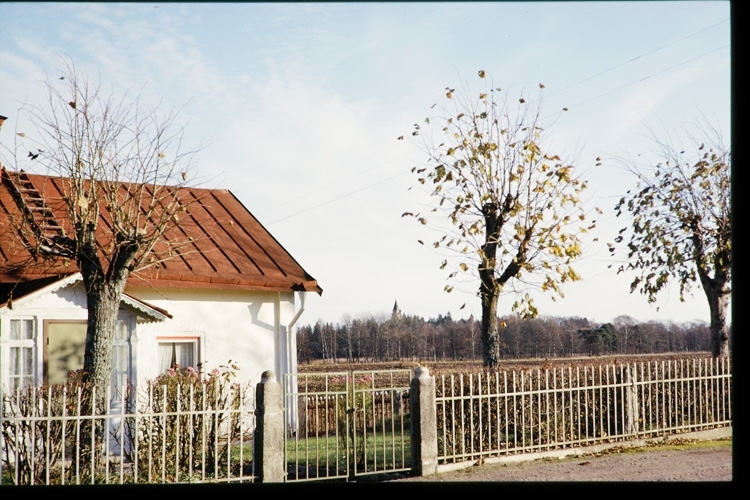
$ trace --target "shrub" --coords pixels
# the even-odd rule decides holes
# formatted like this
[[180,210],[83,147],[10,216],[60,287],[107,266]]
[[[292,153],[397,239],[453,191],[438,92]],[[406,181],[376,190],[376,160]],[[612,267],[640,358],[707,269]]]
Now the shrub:
[[239,437],[243,390],[235,381],[237,366],[230,361],[228,364],[205,374],[190,367],[186,368],[174,367],[147,384],[143,392],[138,395],[139,416],[129,419],[126,425],[127,446],[127,457],[135,463],[139,481],[150,481],[160,477],[162,481],[190,480],[194,476],[203,477],[217,474],[220,467],[226,464],[231,442]]
[[[91,465],[90,446],[76,446],[77,438],[90,432],[92,420],[75,419],[79,415],[90,415],[92,404],[92,385],[84,381],[83,371],[70,372],[67,384],[50,386],[24,386],[12,391],[2,391],[2,461],[8,474],[2,479],[3,484],[9,478],[14,484],[47,484],[60,481],[62,474],[69,483],[75,474],[79,479],[84,468]],[[77,458],[77,467],[64,470],[59,466],[62,458],[72,457],[74,453]]]
[[366,375],[356,380],[350,376],[342,377],[332,377],[332,381],[336,390],[346,390],[346,397],[339,397],[337,401],[338,407],[338,434],[343,448],[350,451],[350,459],[360,467],[364,467],[365,461],[365,448],[362,443],[355,443],[355,433],[360,440],[368,438],[367,429],[374,426],[373,416],[374,412],[374,398],[372,392],[354,392],[360,389],[367,389],[372,381],[372,376]]

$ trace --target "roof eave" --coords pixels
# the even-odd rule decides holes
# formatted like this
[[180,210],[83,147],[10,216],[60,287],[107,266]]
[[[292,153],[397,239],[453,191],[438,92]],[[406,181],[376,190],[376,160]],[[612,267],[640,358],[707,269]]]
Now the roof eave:
[[154,306],[146,302],[136,298],[126,293],[123,293],[121,302],[139,312],[141,317],[145,319],[149,319],[152,321],[164,321],[167,319],[172,319],[173,317],[167,310]]
[[[35,298],[45,294],[53,293],[65,287],[74,285],[83,280],[80,271],[66,276],[63,276],[54,282],[30,291],[24,295],[0,304],[0,312],[4,309],[10,310],[16,307],[22,306],[27,302],[34,300]],[[163,321],[173,317],[169,312],[165,310],[138,299],[127,294],[123,293],[120,304],[124,304],[135,310],[139,317],[152,321]]]

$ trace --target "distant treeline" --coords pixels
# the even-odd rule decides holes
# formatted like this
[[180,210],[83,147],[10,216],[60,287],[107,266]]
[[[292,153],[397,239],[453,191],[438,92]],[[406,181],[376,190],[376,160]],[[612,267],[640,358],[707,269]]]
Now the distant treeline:
[[[308,363],[314,360],[345,360],[349,362],[373,362],[403,360],[466,360],[482,358],[481,323],[473,318],[454,321],[450,315],[425,320],[420,317],[396,314],[387,319],[372,317],[348,320],[335,324],[320,322],[298,328],[297,341],[299,363]],[[547,317],[523,320],[516,315],[498,318],[502,349],[501,354],[504,359],[522,358],[563,357],[567,356],[711,351],[709,325],[704,322],[669,323],[657,321],[639,322],[628,316],[619,316],[610,323],[596,324],[585,318]]]

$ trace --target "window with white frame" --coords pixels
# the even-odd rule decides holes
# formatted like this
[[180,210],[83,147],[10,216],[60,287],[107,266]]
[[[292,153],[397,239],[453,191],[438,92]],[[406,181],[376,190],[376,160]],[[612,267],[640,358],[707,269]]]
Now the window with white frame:
[[183,368],[192,367],[197,369],[199,362],[199,337],[174,337],[170,338],[158,338],[158,353],[159,373],[164,373],[170,369],[176,367]]
[[9,386],[10,390],[14,390],[19,387],[23,387],[34,383],[34,341],[35,323],[33,319],[12,319],[10,322],[10,349]]

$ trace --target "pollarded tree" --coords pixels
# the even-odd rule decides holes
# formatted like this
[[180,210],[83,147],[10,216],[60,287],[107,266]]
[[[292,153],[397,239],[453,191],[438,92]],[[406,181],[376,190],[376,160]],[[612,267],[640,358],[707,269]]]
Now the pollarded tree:
[[[184,151],[182,147],[182,131],[175,128],[175,113],[159,116],[156,109],[145,109],[138,100],[117,99],[110,93],[106,93],[68,62],[63,76],[46,82],[48,101],[45,105],[28,107],[37,133],[18,132],[25,150],[34,149],[23,160],[14,152],[17,179],[21,167],[61,176],[62,191],[58,197],[43,200],[43,204],[65,214],[64,220],[57,220],[58,230],[50,232],[18,189],[15,198],[24,217],[12,222],[19,240],[32,257],[28,265],[61,262],[74,262],[81,273],[86,290],[88,317],[83,369],[102,397],[109,385],[112,359],[112,344],[121,297],[130,273],[159,263],[153,252],[155,246],[161,245],[159,254],[167,258],[180,250],[175,247],[188,242],[164,241],[163,234],[178,223],[180,214],[189,202],[181,199],[180,193],[196,150]],[[100,396],[97,400],[98,411],[104,411],[104,400]]]
[[[631,293],[637,291],[647,296],[649,303],[654,303],[659,292],[664,290],[673,279],[679,283],[681,301],[696,282],[700,282],[709,305],[713,356],[728,355],[728,332],[727,317],[731,292],[731,260],[732,256],[731,233],[732,220],[731,207],[730,172],[731,155],[718,130],[707,124],[699,127],[699,136],[689,138],[691,148],[676,148],[671,141],[663,142],[653,136],[663,160],[655,166],[643,166],[632,160],[627,160],[627,168],[638,177],[638,188],[627,193],[616,205],[617,217],[627,212],[632,218],[632,225],[621,229],[615,243],[627,243],[628,262],[618,268],[618,272],[633,271],[638,273],[631,284]],[[615,245],[610,245],[610,252],[615,252]]]
[[[491,368],[497,367],[500,357],[497,314],[498,300],[501,294],[516,285],[535,286],[555,297],[562,297],[561,283],[580,279],[571,264],[581,253],[581,234],[587,230],[581,195],[587,184],[575,176],[573,165],[547,150],[540,116],[542,90],[536,102],[525,96],[513,101],[499,89],[485,82],[484,90],[473,95],[468,89],[459,93],[448,87],[446,97],[452,104],[451,108],[440,107],[440,116],[425,119],[426,126],[415,125],[413,136],[422,137],[421,145],[428,157],[428,167],[413,169],[420,183],[427,186],[437,205],[429,214],[403,214],[415,217],[423,224],[450,222],[439,231],[442,236],[432,245],[455,250],[455,271],[448,275],[451,279],[463,272],[477,273],[482,307],[483,364]],[[537,312],[529,293],[513,304],[513,310],[527,317],[536,316]],[[486,82],[485,73],[481,70],[478,77]],[[454,287],[448,283],[444,289],[451,291]],[[446,258],[441,268],[450,264]],[[425,131],[440,135],[425,135]]]

